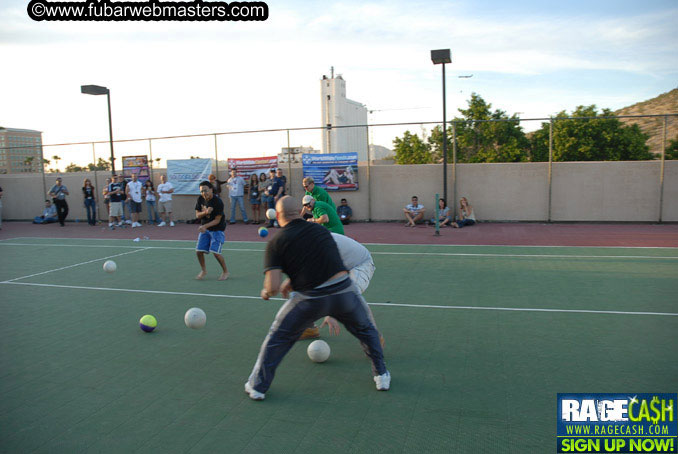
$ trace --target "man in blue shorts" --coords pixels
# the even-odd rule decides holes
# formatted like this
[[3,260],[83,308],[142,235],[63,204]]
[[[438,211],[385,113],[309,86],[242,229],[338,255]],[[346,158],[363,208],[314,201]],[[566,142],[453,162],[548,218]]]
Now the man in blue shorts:
[[201,220],[201,225],[198,229],[200,233],[196,247],[196,253],[202,271],[195,278],[202,281],[207,273],[204,255],[212,252],[221,266],[223,271],[218,280],[222,281],[228,279],[229,275],[224,258],[221,253],[223,244],[225,240],[224,232],[226,225],[224,217],[224,205],[220,198],[214,196],[212,184],[208,181],[202,181],[199,186],[201,195],[199,196],[195,207],[196,218]]
[[[306,222],[300,217],[297,202],[287,195],[278,201],[276,207],[276,217],[282,229],[267,245],[264,263],[265,275],[261,298],[266,300],[280,292],[288,299],[280,309],[263,343],[251,374],[245,385],[245,391],[252,400],[263,400],[273,380],[277,367],[307,326],[319,318],[330,315],[344,325],[360,342],[363,349],[371,360],[373,376],[378,391],[389,390],[391,377],[385,365],[378,332],[368,314],[364,300],[351,280],[337,248],[337,244],[328,230],[314,223]],[[282,272],[289,276],[289,280],[282,283]]]

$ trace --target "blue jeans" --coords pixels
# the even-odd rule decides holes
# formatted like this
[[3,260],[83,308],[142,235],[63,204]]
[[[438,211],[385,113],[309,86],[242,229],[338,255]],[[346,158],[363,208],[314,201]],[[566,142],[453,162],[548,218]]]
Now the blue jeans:
[[460,229],[461,228],[465,226],[471,226],[475,224],[475,221],[470,219],[465,219],[456,222],[456,223]]
[[54,223],[58,221],[58,218],[54,217],[49,217],[43,218],[42,216],[38,216],[34,218],[33,224],[43,224]]
[[155,223],[159,223],[160,218],[159,217],[156,206],[156,201],[151,201],[147,200],[146,202],[148,214],[148,218],[149,222]]
[[250,384],[256,391],[264,393],[268,390],[274,378],[277,367],[305,329],[316,320],[329,314],[343,324],[350,333],[359,340],[362,348],[371,360],[373,376],[384,374],[386,370],[378,331],[368,316],[367,306],[350,279],[346,278],[342,281],[324,288],[307,291],[305,294],[294,292],[278,312],[274,321],[262,345],[256,363],[248,380]]
[[230,196],[231,209],[230,214],[230,223],[235,223],[236,201],[238,205],[242,214],[243,220],[244,222],[248,222],[248,218],[245,210],[244,203],[244,196]]
[[87,214],[88,224],[93,225],[97,224],[96,223],[96,203],[94,199],[92,198],[88,198],[84,200],[84,204],[86,209]]

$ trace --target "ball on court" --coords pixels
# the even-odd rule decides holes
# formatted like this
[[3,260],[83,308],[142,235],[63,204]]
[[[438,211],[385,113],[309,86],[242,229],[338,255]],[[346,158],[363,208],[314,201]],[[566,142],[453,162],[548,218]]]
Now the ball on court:
[[157,326],[157,321],[155,317],[147,314],[142,317],[139,321],[140,327],[144,332],[152,332]]
[[315,340],[309,344],[307,349],[307,353],[310,359],[314,362],[320,363],[326,361],[329,357],[331,351],[329,345],[325,341],[321,340]]
[[110,260],[104,262],[103,267],[104,271],[106,271],[108,273],[112,273],[116,271],[117,267],[116,263],[114,261]]
[[184,319],[186,326],[193,329],[199,329],[204,327],[206,323],[206,314],[202,309],[194,307],[189,309],[185,314]]
[[275,220],[276,218],[276,211],[274,208],[270,208],[266,211],[266,215],[267,219],[271,220]]
[[265,227],[261,227],[258,229],[258,233],[261,238],[266,237],[268,234],[268,229]]

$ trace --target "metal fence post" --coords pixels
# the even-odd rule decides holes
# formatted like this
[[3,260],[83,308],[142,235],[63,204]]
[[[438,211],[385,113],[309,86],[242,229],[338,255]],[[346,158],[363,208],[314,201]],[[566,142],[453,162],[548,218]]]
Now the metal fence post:
[[218,135],[214,134],[214,142],[215,162],[215,174],[217,181],[218,179],[218,151],[217,140],[217,136]]
[[548,175],[548,205],[547,222],[551,222],[552,206],[552,175],[553,153],[553,119],[551,116],[549,124],[549,152]]
[[[456,168],[457,160],[457,152],[456,129],[456,123],[453,119],[452,124],[453,160],[453,196],[451,205],[452,207],[452,218],[454,219],[456,215],[457,186],[457,166]],[[446,199],[446,203],[450,206],[450,201]]]
[[369,125],[366,125],[367,149],[367,172],[368,200],[368,213],[367,218],[368,222],[371,221],[371,211],[372,213],[371,207],[372,203],[371,202],[372,198],[371,189],[371,176],[370,155],[369,132]]
[[[293,184],[292,180],[291,163],[291,153],[290,136],[290,132],[288,128],[287,131],[287,149],[288,167],[289,189],[288,195],[291,195]],[[287,188],[284,190],[287,191]]]
[[661,223],[663,215],[663,203],[664,181],[665,157],[666,148],[667,130],[667,121],[668,117],[664,116],[663,134],[662,141],[662,151],[661,158],[660,169],[659,208],[659,217],[658,222]]

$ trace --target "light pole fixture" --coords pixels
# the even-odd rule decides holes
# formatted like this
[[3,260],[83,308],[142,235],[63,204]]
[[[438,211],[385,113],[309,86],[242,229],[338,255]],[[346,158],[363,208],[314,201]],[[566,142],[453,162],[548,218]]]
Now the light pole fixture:
[[[95,85],[81,85],[81,93],[91,95],[106,95],[108,104],[109,130],[110,153],[111,167],[113,177],[116,173],[115,171],[114,150],[113,144],[112,125],[111,107],[110,96],[110,90],[106,87]],[[96,162],[94,164],[96,167]]]
[[448,202],[447,195],[447,155],[446,132],[446,95],[445,72],[445,63],[452,63],[450,49],[440,49],[438,50],[431,50],[431,59],[434,65],[442,64],[442,88],[443,110],[443,126],[442,130],[443,136],[443,184],[444,182],[443,190],[445,201]]

